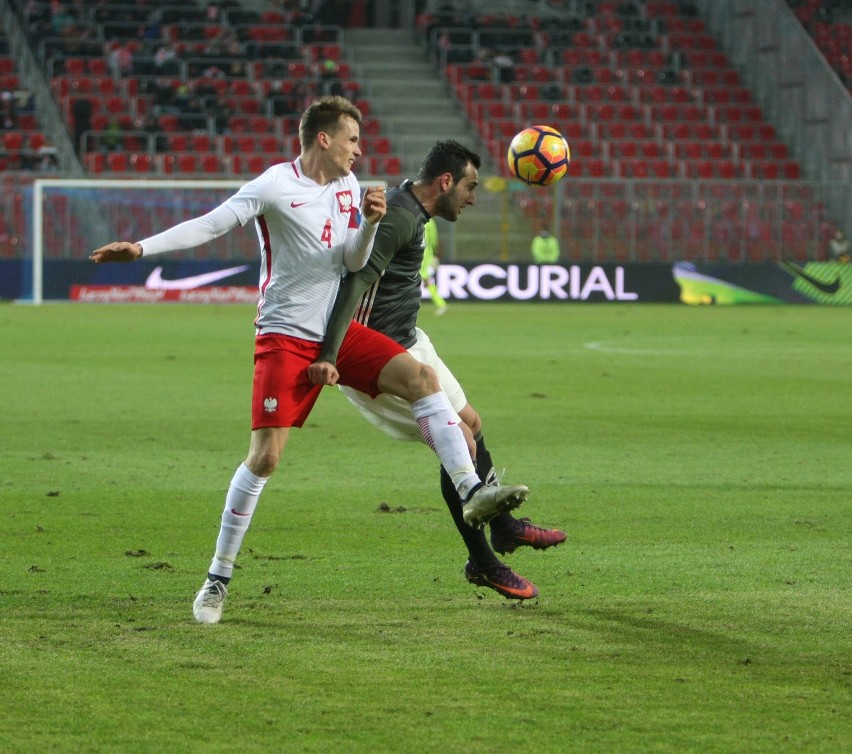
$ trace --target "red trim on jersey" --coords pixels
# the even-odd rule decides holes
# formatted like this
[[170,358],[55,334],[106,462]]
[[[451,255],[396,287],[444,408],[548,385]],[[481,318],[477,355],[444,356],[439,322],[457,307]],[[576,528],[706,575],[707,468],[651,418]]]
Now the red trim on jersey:
[[260,295],[257,308],[258,313],[254,324],[257,326],[261,313],[261,309],[265,300],[265,292],[272,276],[272,249],[268,226],[264,216],[260,215],[256,219],[262,235],[266,259],[265,278],[262,283],[260,289]]
[[297,168],[295,161],[294,161],[290,163],[293,169],[293,170],[297,177],[301,177]]

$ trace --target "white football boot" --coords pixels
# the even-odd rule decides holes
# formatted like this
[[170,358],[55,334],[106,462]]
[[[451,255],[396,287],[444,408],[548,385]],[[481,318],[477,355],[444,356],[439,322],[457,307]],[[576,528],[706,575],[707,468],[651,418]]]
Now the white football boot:
[[193,611],[196,622],[204,624],[217,624],[222,617],[223,607],[228,591],[225,584],[217,580],[213,581],[206,579],[204,584],[197,594],[193,604]]

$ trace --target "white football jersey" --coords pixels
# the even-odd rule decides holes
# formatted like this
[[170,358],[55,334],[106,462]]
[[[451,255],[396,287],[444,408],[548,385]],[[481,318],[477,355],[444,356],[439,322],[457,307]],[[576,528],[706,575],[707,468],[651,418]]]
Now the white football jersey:
[[342,246],[348,235],[356,233],[360,222],[360,190],[358,181],[352,173],[322,186],[302,174],[300,157],[294,161],[275,165],[244,186],[223,204],[234,212],[242,226],[254,218],[259,239],[261,259],[258,313],[255,323],[258,334],[281,333],[317,342],[322,341],[344,269]]

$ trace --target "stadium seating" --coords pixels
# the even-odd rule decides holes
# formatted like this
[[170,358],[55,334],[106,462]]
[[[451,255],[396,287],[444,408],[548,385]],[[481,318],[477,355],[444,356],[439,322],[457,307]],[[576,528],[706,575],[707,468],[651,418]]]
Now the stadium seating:
[[[356,100],[361,89],[343,55],[341,28],[317,25],[301,11],[268,10],[259,13],[233,4],[221,7],[181,0],[162,5],[149,0],[75,6],[74,33],[59,36],[50,26],[52,7],[48,0],[34,0],[21,17],[32,46],[37,51],[62,114],[75,138],[85,168],[97,172],[144,172],[207,175],[216,171],[243,175],[257,165],[257,161],[225,159],[236,151],[235,136],[255,136],[251,146],[265,153],[289,154],[305,96],[336,90]],[[158,68],[157,52],[168,41],[173,57],[167,68]],[[325,79],[325,61],[336,61],[336,81]],[[114,145],[106,132],[115,121],[123,135]],[[371,136],[381,134],[381,123],[370,115]],[[183,152],[214,155],[192,161],[183,156]],[[0,59],[0,85],[11,67]],[[369,113],[369,101],[358,99],[362,112]],[[82,107],[92,112],[76,125]],[[154,21],[153,8],[162,8],[159,21]],[[80,33],[98,44],[80,43]],[[281,81],[280,90],[273,91],[271,81]],[[281,112],[282,106],[291,108],[292,118]],[[386,134],[380,146],[389,152]],[[175,158],[165,160],[163,149]],[[150,159],[139,157],[140,152],[148,152]]]
[[788,4],[792,7],[796,16],[813,39],[817,47],[837,74],[848,91],[852,92],[852,57],[849,52],[852,48],[852,9],[847,2],[832,2],[828,0],[787,0]]
[[[756,159],[779,159],[778,171],[759,170],[762,175],[790,175],[789,154],[733,68],[699,18],[688,16],[680,4],[672,2],[641,2],[641,20],[624,14],[624,3],[602,2],[587,6],[588,15],[578,22],[583,26],[560,47],[561,38],[546,39],[549,63],[516,64],[512,83],[496,82],[486,60],[447,63],[442,71],[496,164],[508,175],[503,155],[506,139],[531,122],[546,122],[567,131],[573,158],[584,163],[576,173],[589,176],[640,177],[649,172],[676,177],[737,178],[752,175],[750,149],[738,149],[743,143],[759,143],[767,155]],[[474,31],[468,26],[466,35],[474,44],[486,34],[487,19],[480,17]],[[532,59],[533,48],[514,48],[515,60]],[[418,20],[418,28],[435,30],[427,14]],[[655,161],[653,165],[635,162],[641,144],[644,158]],[[509,26],[523,26],[521,18],[508,18]],[[547,98],[543,93],[542,84],[551,84]],[[585,79],[577,77],[580,68],[585,69]],[[448,35],[456,35],[457,29],[446,29]],[[468,57],[478,58],[475,48]],[[589,150],[587,140],[597,145]],[[507,23],[493,18],[493,24]]]

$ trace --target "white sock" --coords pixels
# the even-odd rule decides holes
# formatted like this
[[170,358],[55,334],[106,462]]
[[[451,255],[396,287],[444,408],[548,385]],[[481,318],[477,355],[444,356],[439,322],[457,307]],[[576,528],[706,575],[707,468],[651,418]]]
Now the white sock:
[[466,499],[473,487],[480,483],[475,471],[468,447],[446,394],[442,392],[438,392],[421,399],[411,404],[412,411],[418,423],[426,444],[437,454],[444,468],[452,480],[462,500]]
[[240,549],[243,538],[248,529],[261,492],[268,479],[256,476],[242,463],[234,474],[227,494],[214,556],[208,573],[228,578],[232,577],[236,557]]

